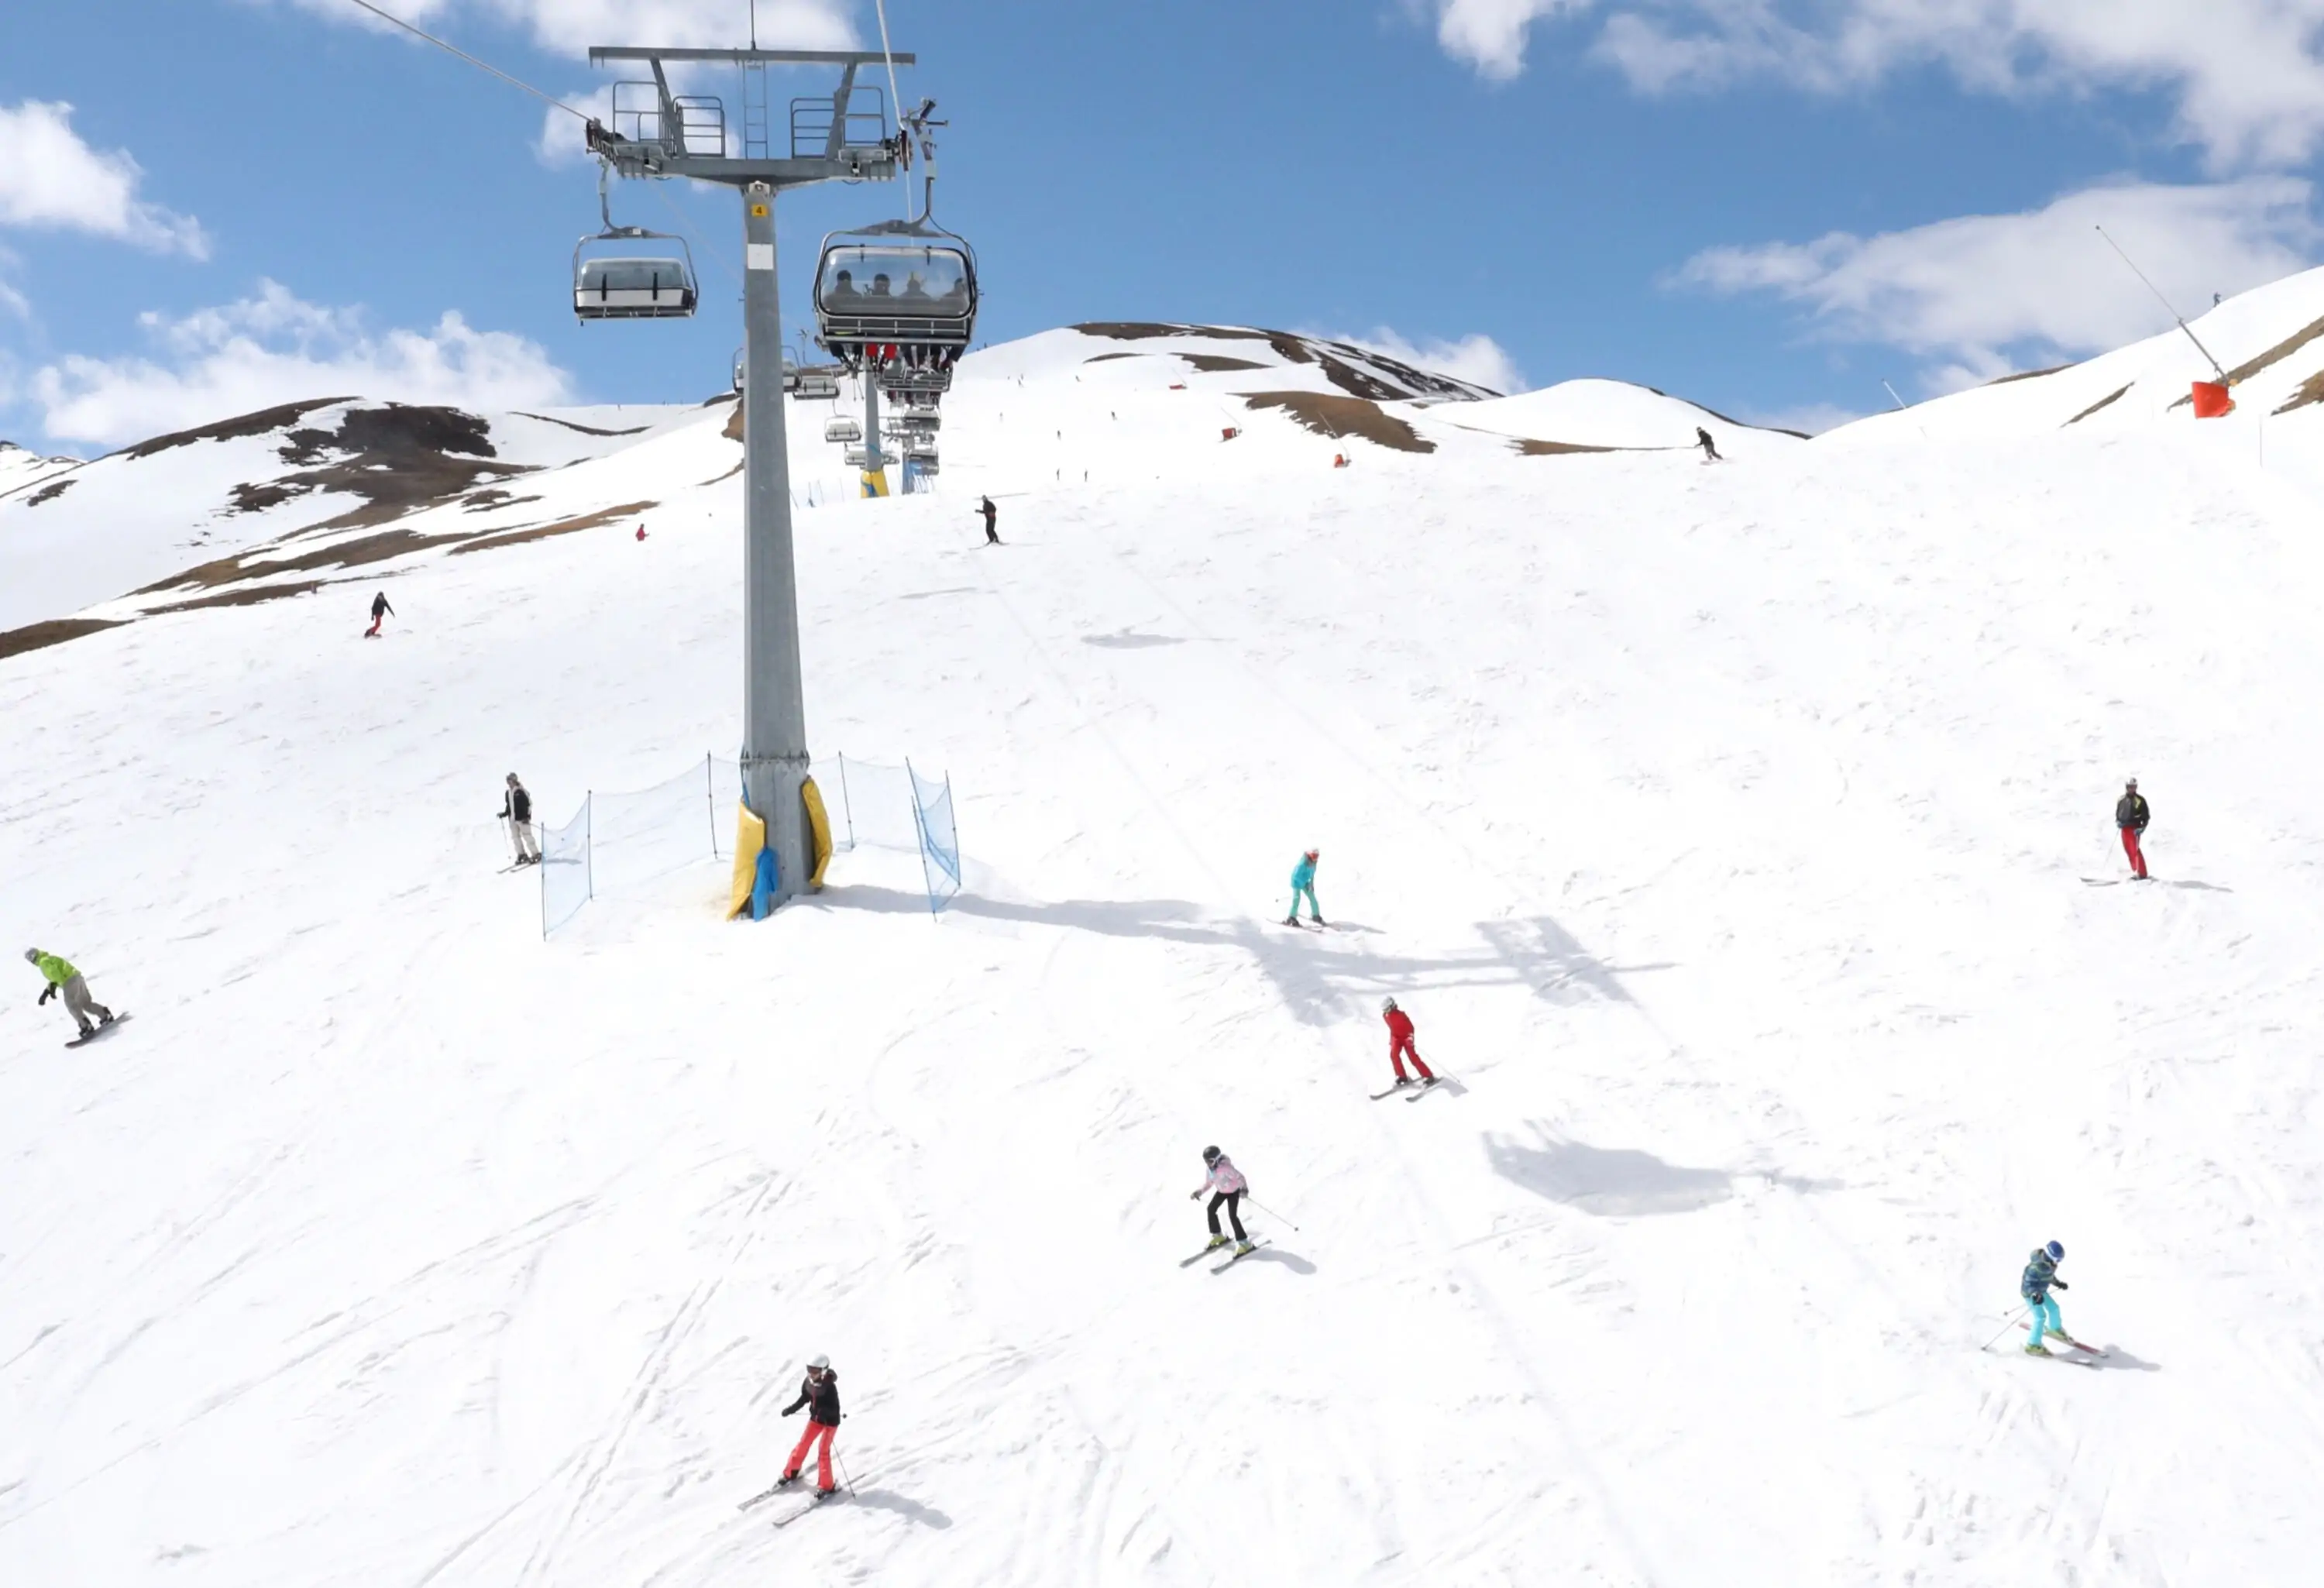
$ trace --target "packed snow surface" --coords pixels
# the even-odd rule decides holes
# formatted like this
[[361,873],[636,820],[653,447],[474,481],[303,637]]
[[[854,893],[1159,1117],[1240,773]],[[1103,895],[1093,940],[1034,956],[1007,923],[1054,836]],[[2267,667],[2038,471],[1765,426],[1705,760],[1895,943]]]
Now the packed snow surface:
[[[640,520],[398,562],[386,636],[359,640],[367,586],[158,615],[0,660],[0,932],[68,955],[133,1022],[81,1050],[20,965],[0,1035],[0,1583],[226,1588],[484,1584],[1655,1584],[1676,1588],[2299,1583],[2324,1552],[2323,1171],[2318,1161],[2324,821],[2308,761],[2324,672],[2324,559],[2296,464],[2319,451],[2317,411],[2200,424],[2156,402],[2144,424],[1762,446],[1722,466],[1682,451],[1528,457],[1416,409],[1434,454],[1340,440],[1232,402],[1229,377],[1086,363],[1058,346],[956,392],[936,494],[835,503],[803,480],[798,574],[814,748],[950,770],[969,885],[940,919],[888,858],[844,854],[825,891],[759,925],[724,923],[714,862],[650,899],[599,900],[544,944],[530,873],[501,874],[500,780],[521,770],[549,818],[733,750],[739,716],[739,492],[722,408],[562,472],[534,515],[649,500]],[[850,1498],[779,1529],[793,1493],[746,1512],[801,1428],[780,1414],[816,1351],[839,1369]],[[2065,1326],[2110,1353],[2095,1367],[2022,1355],[2016,1278],[2031,1247],[2062,1240]],[[1252,1178],[1257,1255],[1213,1273],[1194,1191],[1214,1142]],[[1388,994],[1448,1085],[1382,1102]],[[2152,883],[2127,884],[2110,812],[2126,774],[2153,800]],[[1281,926],[1293,861],[1314,845],[1328,931]],[[985,549],[971,507],[991,488],[1006,546]]]

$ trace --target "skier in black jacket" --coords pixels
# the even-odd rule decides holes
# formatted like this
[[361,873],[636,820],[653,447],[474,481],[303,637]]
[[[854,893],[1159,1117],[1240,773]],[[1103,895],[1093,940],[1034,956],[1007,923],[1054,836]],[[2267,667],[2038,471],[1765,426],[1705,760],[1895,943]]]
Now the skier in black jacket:
[[2134,777],[2126,782],[2125,792],[2116,806],[2116,817],[2123,845],[2136,880],[2147,880],[2148,873],[2142,849],[2141,837],[2151,818],[2148,804],[2138,792],[2137,781]]
[[820,1444],[816,1497],[826,1500],[835,1493],[833,1474],[832,1439],[842,1418],[835,1373],[830,1367],[828,1358],[819,1354],[809,1360],[798,1398],[781,1413],[787,1417],[806,1407],[810,1407],[810,1423],[792,1452],[778,1485],[787,1485],[798,1480],[810,1446]]
[[383,615],[392,615],[392,609],[383,592],[376,594],[370,608],[372,622],[370,626],[365,632],[365,637],[379,637]]
[[499,816],[510,823],[517,866],[538,863],[541,856],[532,823],[530,796],[513,771],[507,777],[503,808]]
[[1717,449],[1714,439],[1705,428],[1697,427],[1697,445],[1703,450],[1705,462],[1722,461],[1721,457]]

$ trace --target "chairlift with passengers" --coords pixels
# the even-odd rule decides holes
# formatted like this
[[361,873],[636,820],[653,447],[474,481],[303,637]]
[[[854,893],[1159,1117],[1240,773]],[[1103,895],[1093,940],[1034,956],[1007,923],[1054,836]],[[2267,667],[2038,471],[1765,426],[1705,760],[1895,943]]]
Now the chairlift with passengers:
[[950,387],[952,366],[970,345],[979,300],[974,253],[965,239],[933,223],[934,143],[928,134],[934,100],[925,100],[918,111],[900,118],[906,129],[899,142],[907,151],[917,141],[928,162],[918,217],[879,223],[826,235],[818,262],[815,298],[820,343],[852,374],[867,374],[890,392],[936,396]]
[[[574,311],[580,321],[620,319],[690,318],[696,311],[699,295],[689,246],[682,237],[638,226],[618,226],[611,222],[606,188],[611,169],[600,166],[600,200],[604,230],[579,240],[574,252]],[[595,245],[637,243],[675,244],[676,253],[661,247],[585,257]]]

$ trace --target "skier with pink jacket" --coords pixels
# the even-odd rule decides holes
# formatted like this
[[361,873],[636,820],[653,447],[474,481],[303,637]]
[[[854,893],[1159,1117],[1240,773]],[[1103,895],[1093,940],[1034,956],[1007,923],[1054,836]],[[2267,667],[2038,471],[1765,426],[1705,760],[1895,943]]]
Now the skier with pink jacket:
[[1254,1250],[1239,1218],[1239,1203],[1249,1189],[1246,1178],[1215,1145],[1204,1148],[1203,1155],[1207,1169],[1205,1184],[1190,1194],[1190,1199],[1200,1199],[1206,1191],[1212,1194],[1207,1214],[1211,1237],[1205,1250],[1213,1250],[1227,1243],[1227,1238],[1220,1230],[1219,1209],[1223,1203],[1233,1230],[1238,1257]]

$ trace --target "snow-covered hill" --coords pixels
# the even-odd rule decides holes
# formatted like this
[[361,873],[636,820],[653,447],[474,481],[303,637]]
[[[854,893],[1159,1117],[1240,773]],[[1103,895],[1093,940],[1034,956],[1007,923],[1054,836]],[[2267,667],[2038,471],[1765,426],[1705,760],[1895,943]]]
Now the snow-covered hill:
[[[544,945],[530,874],[500,875],[499,780],[521,770],[550,818],[733,746],[739,713],[739,488],[723,403],[510,485],[538,503],[443,502],[307,540],[408,533],[351,588],[180,610],[177,590],[79,612],[120,624],[0,659],[0,937],[68,954],[133,1022],[77,1051],[24,966],[0,1022],[0,1583],[225,1585],[1594,1583],[1690,1588],[2298,1583],[2324,1544],[2310,1489],[2324,1449],[2324,1171],[2317,1159],[2324,836],[2303,756],[2324,677],[2324,568],[2290,466],[2324,452],[2318,410],[2270,419],[2265,456],[2155,400],[2144,421],[1798,441],[1612,383],[1500,400],[1359,392],[1270,341],[1061,332],[980,355],[947,407],[938,494],[857,503],[808,406],[794,409],[804,648],[814,748],[949,768],[970,874],[942,919],[866,854],[769,924],[724,924],[715,863],[651,901],[602,900]],[[735,1505],[770,1483],[800,1425],[781,1416],[811,1352],[839,1366],[853,1498],[782,1528]],[[1252,1177],[1267,1247],[1220,1274],[1198,1263],[1200,1148],[1215,1141]],[[2066,1242],[2064,1320],[2104,1363],[2029,1361],[2008,1325],[2027,1249]],[[2154,883],[2126,885],[2109,813],[2126,772],[2153,799]],[[1452,1085],[1385,1101],[1384,995]],[[332,578],[285,530],[214,591]],[[1330,932],[1281,927],[1291,862],[1314,845]],[[2324,314],[2324,285],[2304,277],[2254,337]],[[383,641],[355,637],[373,583],[397,604]],[[990,488],[1007,545],[986,550],[969,508]],[[1710,467],[1683,449],[1700,422],[1736,460]]]

